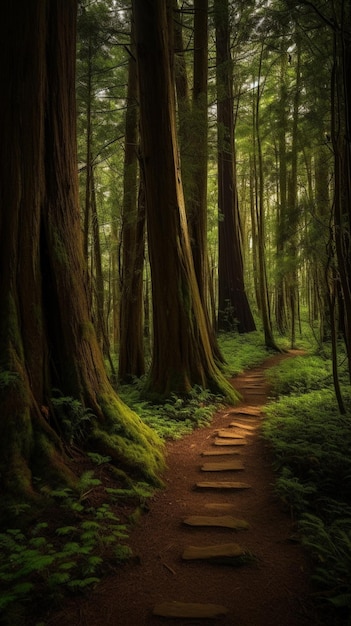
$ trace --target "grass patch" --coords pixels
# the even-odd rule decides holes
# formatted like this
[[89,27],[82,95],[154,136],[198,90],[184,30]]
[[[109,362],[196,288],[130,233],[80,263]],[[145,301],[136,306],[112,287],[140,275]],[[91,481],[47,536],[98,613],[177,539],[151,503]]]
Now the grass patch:
[[228,376],[234,376],[240,374],[245,370],[259,365],[268,357],[275,353],[264,345],[262,332],[256,331],[250,333],[242,334],[221,333],[218,338],[219,346],[226,361],[225,370]]

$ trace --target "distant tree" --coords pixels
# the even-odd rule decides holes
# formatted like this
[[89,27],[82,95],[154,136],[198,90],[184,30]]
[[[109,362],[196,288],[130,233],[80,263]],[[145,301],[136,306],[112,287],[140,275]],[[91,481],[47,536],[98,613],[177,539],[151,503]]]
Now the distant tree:
[[63,396],[80,402],[83,410],[89,411],[90,422],[85,432],[85,446],[96,451],[107,451],[117,465],[156,480],[163,461],[160,442],[154,433],[129,409],[121,402],[109,383],[89,311],[78,195],[75,102],[75,67],[76,3],[71,0],[53,0],[49,3],[22,0],[8,5],[0,24],[2,47],[0,62],[1,81],[8,86],[0,101],[0,269],[0,465],[2,508],[9,499],[37,498],[42,484],[74,484],[75,478],[67,463],[62,442],[64,426],[52,400],[54,389],[59,389]]
[[138,173],[139,127],[137,64],[135,56],[135,48],[134,33],[132,29],[130,51],[128,65],[128,80],[125,137],[124,184],[122,235],[121,299],[120,304],[120,332],[119,355],[119,367],[118,378],[123,381],[129,381],[134,377],[141,377],[145,372],[144,348],[143,303],[143,276],[145,245],[145,201],[142,185],[138,194],[139,179]]
[[172,55],[168,33],[167,8],[164,0],[153,0],[147,3],[142,0],[134,0],[140,103],[142,150],[142,166],[145,182],[148,242],[152,282],[153,322],[153,348],[152,361],[147,386],[148,391],[160,396],[166,396],[172,392],[188,393],[194,384],[223,391],[232,401],[236,401],[237,395],[216,365],[209,338],[207,325],[196,278],[188,230],[180,170],[176,132],[174,84],[171,62]]
[[234,130],[233,73],[231,50],[228,0],[214,0],[214,10],[216,33],[216,62],[217,108],[218,155],[218,198],[219,220],[218,229],[219,233],[218,272],[219,293],[218,314],[218,330],[229,331],[236,328],[241,332],[249,332],[255,330],[255,324],[245,290],[242,245],[242,235],[239,210],[236,170]]
[[254,135],[253,140],[254,152],[253,159],[255,190],[255,215],[257,235],[257,254],[258,288],[259,308],[262,320],[265,343],[267,347],[278,351],[279,348],[274,338],[271,315],[271,309],[268,288],[265,239],[266,235],[266,216],[264,202],[264,172],[263,161],[262,138],[260,119],[260,109],[262,94],[264,88],[265,82],[262,76],[262,66],[264,54],[264,48],[262,43],[259,59],[257,78],[255,77],[257,84],[256,95],[253,105],[253,129]]
[[349,3],[335,1],[334,12],[329,21],[333,31],[334,54],[331,80],[332,98],[332,142],[334,153],[334,173],[335,177],[334,196],[334,222],[335,242],[342,297],[343,331],[348,362],[349,377],[351,383],[351,34],[350,30],[351,16],[351,8]]

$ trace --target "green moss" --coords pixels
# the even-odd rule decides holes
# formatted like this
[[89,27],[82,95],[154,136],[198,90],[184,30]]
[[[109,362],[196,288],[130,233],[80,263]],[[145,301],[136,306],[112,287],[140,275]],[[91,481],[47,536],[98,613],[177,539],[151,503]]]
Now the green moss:
[[234,405],[238,404],[241,400],[240,394],[236,391],[222,373],[218,371],[218,374],[214,374],[209,386],[210,390],[216,393],[221,393],[229,404]]
[[107,422],[104,423],[104,430],[97,424],[91,435],[91,441],[98,443],[103,452],[108,454],[114,459],[119,461],[123,468],[129,468],[155,482],[159,482],[160,475],[165,466],[162,442],[158,435],[141,420],[139,416],[120,401],[116,395],[106,394],[99,398],[100,405]]
[[52,239],[53,243],[52,250],[53,255],[57,262],[64,266],[69,266],[69,260],[65,244],[61,237],[61,236],[55,229],[52,233]]
[[70,469],[67,464],[67,460],[63,455],[62,451],[58,450],[49,438],[47,434],[40,430],[35,436],[33,452],[31,460],[31,465],[32,473],[39,478],[44,480],[50,487],[67,486],[73,489],[77,486],[77,477]]
[[150,482],[157,485],[161,485],[162,483],[160,476],[165,465],[163,456],[160,450],[150,445],[145,446],[142,441],[138,442],[127,439],[121,435],[111,434],[96,428],[92,434],[91,439],[94,445],[102,450],[107,451],[114,461],[117,462],[130,474],[141,477]]
[[87,341],[89,341],[93,338],[95,337],[95,330],[93,324],[89,321],[85,321],[87,322],[82,323],[80,327],[81,331],[82,338]]

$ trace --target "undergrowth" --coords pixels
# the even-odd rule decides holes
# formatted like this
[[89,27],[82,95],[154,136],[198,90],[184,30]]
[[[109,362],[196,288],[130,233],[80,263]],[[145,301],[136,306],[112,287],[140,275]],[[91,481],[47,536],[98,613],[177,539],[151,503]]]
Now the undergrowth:
[[163,404],[156,404],[142,398],[143,381],[136,379],[134,384],[122,386],[119,390],[119,394],[122,400],[136,412],[148,426],[155,430],[162,439],[179,439],[193,430],[194,428],[206,426],[210,423],[215,411],[223,400],[222,396],[217,396],[209,391],[198,386],[194,387],[189,395],[183,397],[172,394]]
[[[69,595],[85,592],[96,584],[106,575],[132,556],[128,543],[128,527],[133,520],[133,511],[142,506],[151,493],[149,484],[137,483],[128,488],[107,489],[91,469],[82,474],[77,492],[67,488],[51,490],[46,487],[41,490],[47,501],[47,506],[37,520],[23,525],[23,517],[30,506],[23,504],[18,516],[18,525],[0,532],[0,623],[6,626],[22,626],[30,615],[36,615],[39,619],[49,610],[59,607],[64,599]],[[130,517],[122,523],[114,504],[129,503]],[[109,457],[96,456],[94,460],[100,468],[109,461]]]
[[[1,623],[7,626],[24,625],[28,616],[43,616],[45,612],[59,607],[68,595],[85,592],[99,582],[103,576],[131,556],[128,544],[128,526],[137,521],[154,490],[148,483],[126,481],[126,476],[118,482],[118,469],[110,466],[110,457],[92,452],[86,455],[80,450],[83,464],[96,469],[83,472],[77,492],[67,488],[53,490],[45,486],[40,490],[47,502],[41,515],[34,521],[25,503],[17,503],[7,528],[0,528],[0,605]],[[121,399],[129,406],[163,439],[178,439],[196,428],[208,425],[224,398],[196,385],[188,396],[180,397],[173,394],[162,404],[158,405],[142,399],[143,380],[136,380],[131,384],[117,389]],[[263,361],[269,354],[262,341],[262,334],[255,332],[244,336],[236,334],[221,335],[219,339],[220,346],[227,363],[226,370],[228,378]],[[90,432],[93,415],[72,398],[57,394],[53,401],[59,420],[62,438],[68,448],[82,446]],[[126,519],[120,520],[120,510]]]
[[[277,367],[269,370],[268,374],[277,394],[288,394],[269,404],[265,409],[266,417],[263,427],[264,436],[271,442],[278,474],[276,486],[278,494],[290,509],[297,522],[302,544],[310,554],[313,564],[313,580],[315,584],[317,598],[333,608],[329,623],[351,624],[351,410],[345,416],[339,413],[332,382],[330,360],[314,355],[286,360]],[[346,406],[351,407],[351,392],[343,359],[339,363],[343,397]]]
[[269,350],[264,344],[262,337],[262,332],[258,331],[248,333],[238,334],[220,333],[218,339],[219,347],[226,362],[225,366],[225,370],[228,376],[234,376],[240,374],[245,370],[259,365],[269,356],[274,353],[273,350]]
[[[137,413],[147,425],[154,429],[162,439],[178,439],[192,431],[194,428],[206,426],[210,423],[215,412],[220,406],[223,401],[223,397],[215,394],[195,384],[189,395],[182,397],[172,393],[165,403],[156,404],[143,398],[144,379],[135,379],[133,383],[121,386],[118,390],[121,399]],[[267,350],[262,339],[262,333],[256,331],[245,335],[236,333],[221,333],[218,338],[220,349],[225,360],[224,370],[228,377],[232,377],[249,368],[256,366],[266,359],[272,352]]]

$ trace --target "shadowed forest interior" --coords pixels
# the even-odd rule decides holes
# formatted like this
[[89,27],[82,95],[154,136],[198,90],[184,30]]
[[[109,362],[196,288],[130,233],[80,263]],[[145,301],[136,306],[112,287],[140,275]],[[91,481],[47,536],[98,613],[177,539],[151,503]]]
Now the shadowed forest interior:
[[296,523],[297,536],[310,558],[316,603],[325,610],[328,624],[351,624],[351,118],[351,5],[343,0],[81,0],[19,1],[8,7],[1,23],[0,71],[4,87],[0,102],[0,545],[0,608],[4,625],[40,623],[70,595],[84,593],[132,558],[127,530],[141,519],[149,498],[163,486],[166,444],[210,423],[219,407],[237,405],[241,399],[230,379],[262,362],[271,355],[298,349],[302,354],[266,372],[275,397],[265,409],[263,435],[272,450],[277,493]]

